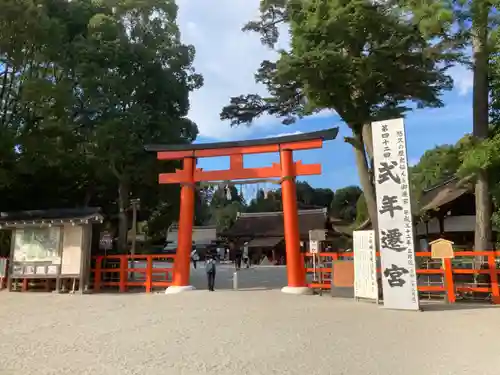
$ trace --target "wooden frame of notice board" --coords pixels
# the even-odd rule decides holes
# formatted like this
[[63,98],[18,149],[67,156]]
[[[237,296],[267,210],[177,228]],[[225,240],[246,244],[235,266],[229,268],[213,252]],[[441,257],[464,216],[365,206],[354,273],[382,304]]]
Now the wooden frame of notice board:
[[46,291],[50,290],[51,280],[55,280],[55,292],[64,291],[67,281],[72,282],[72,291],[78,290],[83,293],[88,287],[90,271],[92,232],[92,224],[102,221],[102,215],[95,215],[79,219],[34,221],[30,222],[20,222],[2,223],[3,227],[12,230],[12,237],[9,261],[8,278],[8,290],[13,291],[21,281],[21,290],[26,291],[35,280],[45,281]]

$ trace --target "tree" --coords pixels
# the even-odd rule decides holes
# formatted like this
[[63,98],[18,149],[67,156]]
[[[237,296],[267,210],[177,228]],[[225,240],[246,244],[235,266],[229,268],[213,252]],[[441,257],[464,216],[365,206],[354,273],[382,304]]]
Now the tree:
[[452,145],[441,145],[425,152],[416,165],[410,168],[411,183],[412,197],[418,201],[423,191],[435,185],[455,176],[461,164],[461,158],[459,148]]
[[[178,199],[157,184],[157,174],[175,168],[178,163],[166,163],[160,166],[154,155],[144,152],[144,145],[150,143],[190,143],[197,135],[196,125],[186,118],[189,105],[189,93],[202,85],[202,79],[193,69],[194,48],[181,43],[176,21],[177,9],[174,0],[134,0],[123,2],[98,2],[86,0],[67,1],[63,0],[26,1],[8,0],[2,6],[0,17],[0,126],[0,189],[7,193],[6,206],[15,209],[77,206],[93,204],[103,205],[108,213],[118,213],[120,220],[120,248],[125,249],[126,243],[128,202],[131,195],[141,198],[143,210],[152,212],[175,206]],[[7,178],[2,171],[15,171]]]
[[442,90],[451,88],[453,82],[445,73],[449,56],[434,49],[430,42],[404,17],[385,3],[366,0],[312,0],[307,2],[291,0],[261,0],[261,20],[247,24],[245,29],[260,32],[264,43],[272,46],[277,41],[279,23],[285,22],[290,27],[291,43],[290,51],[280,51],[277,62],[264,61],[256,75],[257,82],[265,84],[270,94],[267,98],[252,94],[232,98],[230,104],[221,111],[221,119],[229,119],[233,125],[248,123],[265,113],[284,118],[283,123],[290,124],[296,119],[326,109],[334,110],[352,130],[352,135],[344,139],[354,147],[359,177],[370,217],[375,227],[377,222],[376,202],[370,167],[365,148],[370,140],[363,136],[363,128],[375,120],[399,117],[412,108],[407,105],[412,100],[418,108],[443,106],[439,96]]
[[[459,49],[465,45],[471,47],[472,51],[471,61],[466,61],[472,66],[473,74],[473,136],[477,144],[483,142],[488,138],[489,132],[488,104],[489,98],[489,88],[488,79],[490,72],[489,65],[498,31],[498,20],[497,7],[500,3],[498,0],[460,0],[456,1],[446,0],[395,0],[394,3],[412,11],[414,22],[419,25],[424,35],[442,42]],[[475,173],[476,179],[476,185],[475,189],[476,205],[475,250],[485,250],[491,248],[491,202],[489,190],[487,171],[479,168]]]
[[282,198],[281,193],[281,189],[274,191],[265,192],[265,191],[261,189],[257,191],[256,197],[251,200],[246,210],[248,212],[279,212],[283,210]]
[[189,106],[188,93],[201,85],[201,77],[193,72],[192,63],[194,56],[194,48],[182,44],[176,23],[177,9],[174,1],[147,0],[118,3],[92,15],[89,20],[87,38],[74,45],[78,63],[75,68],[79,91],[76,99],[85,104],[85,111],[79,113],[77,123],[85,139],[84,152],[98,162],[103,172],[113,176],[116,182],[118,208],[120,221],[119,234],[119,247],[125,248],[128,227],[126,211],[135,186],[156,183],[157,170],[155,156],[144,152],[144,145],[150,143],[189,143],[196,137],[197,131],[196,125],[186,118]]
[[[331,189],[325,188],[314,188],[308,183],[304,181],[297,181],[296,185],[297,205],[298,209],[308,209],[329,208],[335,194]],[[247,212],[278,212],[283,210],[282,193],[281,189],[266,192],[262,189],[257,192],[256,197],[251,200],[247,208]]]
[[335,195],[331,203],[330,207],[332,215],[340,219],[342,219],[348,222],[353,222],[356,220],[357,212],[357,203],[363,191],[357,186],[349,186],[344,188],[338,189],[335,191]]
[[361,194],[356,203],[356,218],[354,226],[355,230],[357,228],[365,222],[369,217],[365,199],[363,194]]
[[234,185],[226,185],[228,186],[215,188],[210,199],[209,204],[210,218],[209,223],[216,225],[219,231],[224,231],[234,224],[237,216],[238,212],[242,212],[245,210],[245,206],[243,198]]

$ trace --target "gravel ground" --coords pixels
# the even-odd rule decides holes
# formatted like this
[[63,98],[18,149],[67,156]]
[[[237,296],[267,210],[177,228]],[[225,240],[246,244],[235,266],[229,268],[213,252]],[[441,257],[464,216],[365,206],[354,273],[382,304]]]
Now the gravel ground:
[[[446,309],[444,305],[429,305],[423,313],[384,310],[372,304],[315,296],[290,296],[273,289],[266,276],[273,275],[275,281],[284,275],[284,270],[250,270],[241,276],[242,284],[247,280],[248,287],[238,292],[220,289],[213,293],[201,290],[177,295],[137,294],[60,295],[40,293],[0,293],[0,375],[88,374],[193,375],[199,374],[236,375],[300,374],[349,375],[395,374],[424,375],[459,374],[499,375],[500,360],[497,337],[500,330],[500,312],[496,307],[459,305]],[[263,276],[264,290],[252,290],[249,280],[257,280],[256,274]],[[220,268],[220,286],[231,272]],[[199,270],[195,277],[203,278]]]

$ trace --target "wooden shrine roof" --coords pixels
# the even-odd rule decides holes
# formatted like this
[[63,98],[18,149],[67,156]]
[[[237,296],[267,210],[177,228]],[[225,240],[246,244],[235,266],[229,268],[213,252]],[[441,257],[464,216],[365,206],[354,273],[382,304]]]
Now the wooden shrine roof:
[[[416,204],[412,205],[413,216],[418,216],[428,211],[436,210],[448,204],[453,202],[464,195],[472,192],[468,184],[462,184],[460,179],[456,177],[452,177],[436,185],[424,190],[418,206]],[[358,230],[363,230],[371,228],[371,220],[368,218],[355,229]]]
[[85,207],[81,208],[59,209],[36,210],[32,210],[9,212],[0,212],[0,226],[5,227],[34,224],[38,224],[44,222],[58,224],[68,222],[75,220],[97,222],[102,221],[103,218],[100,207]]
[[306,133],[285,136],[270,138],[225,142],[186,144],[166,144],[146,145],[144,150],[153,152],[172,151],[182,151],[199,150],[216,149],[270,145],[284,143],[289,143],[319,139],[324,141],[333,140],[337,137],[339,127],[329,129]]
[[423,212],[431,210],[435,210],[445,205],[454,201],[465,194],[471,192],[468,186],[461,185],[459,178],[453,177],[437,185],[425,190],[420,202],[420,212]]
[[[258,213],[240,213],[233,226],[220,235],[226,237],[250,237],[254,238],[267,237],[274,237],[272,238],[284,237],[284,233],[283,212],[260,212]],[[326,209],[316,209],[312,210],[299,210],[298,213],[300,236],[302,238],[309,238],[309,230],[320,229],[328,229],[333,232]]]

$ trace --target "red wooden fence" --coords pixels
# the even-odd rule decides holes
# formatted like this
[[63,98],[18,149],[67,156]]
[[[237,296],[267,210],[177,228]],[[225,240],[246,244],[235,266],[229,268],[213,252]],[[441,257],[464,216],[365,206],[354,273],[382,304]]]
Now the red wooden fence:
[[0,257],[0,290],[6,288],[7,286],[8,265],[8,258]]
[[[153,255],[116,255],[100,256],[94,257],[95,261],[95,265],[92,271],[94,277],[93,286],[93,292],[101,291],[101,287],[118,287],[119,292],[126,292],[129,287],[144,287],[146,292],[149,293],[156,287],[167,287],[171,285],[172,280],[173,268],[153,268],[153,260],[165,260],[174,259],[176,255],[155,254]],[[129,261],[146,261],[146,268],[133,268],[129,267]],[[119,267],[115,268],[105,268],[104,260],[110,260],[119,261]],[[104,281],[104,274],[118,274],[118,281]],[[129,272],[136,274],[144,274],[143,279],[137,280],[129,277]],[[165,277],[159,280],[154,276],[162,273]]]
[[[169,261],[174,259],[175,255],[154,254],[150,255],[111,255],[94,257],[95,263],[91,271],[93,276],[93,292],[98,292],[104,287],[117,287],[119,292],[125,292],[131,287],[144,287],[146,292],[150,293],[154,288],[164,288],[171,285],[173,273],[173,261],[170,267],[162,268],[154,268],[154,261]],[[456,267],[451,259],[444,260],[444,264],[434,269],[422,268],[416,268],[417,275],[441,275],[443,280],[439,285],[423,285],[419,283],[418,288],[419,292],[434,293],[446,293],[447,302],[454,303],[457,299],[457,294],[468,292],[486,293],[490,295],[493,303],[500,304],[499,271],[496,259],[500,257],[500,251],[456,251],[455,259],[466,257],[475,259],[484,258],[480,268],[466,269]],[[456,278],[460,275],[470,275],[476,277],[482,275],[486,276],[487,282],[465,285]],[[318,254],[322,258],[329,258],[333,260],[344,259],[352,259],[353,253],[324,253]],[[328,282],[312,283],[308,286],[312,288],[330,289],[332,285]],[[431,252],[416,252],[417,264],[419,259],[431,258]],[[130,267],[130,261],[136,261],[145,262],[145,268]],[[318,268],[315,271],[331,275],[332,267]],[[136,278],[128,277],[131,272],[142,276]],[[114,262],[115,268],[108,266],[109,261]],[[114,275],[109,280],[104,277],[106,275]],[[306,268],[307,272],[313,272],[313,268]],[[305,254],[306,259],[313,254]]]
[[[468,257],[475,258],[482,257],[486,258],[486,262],[481,262],[481,267],[478,269],[465,269],[454,267],[452,259],[448,259],[444,260],[444,267],[433,269],[427,269],[417,268],[416,275],[442,275],[444,282],[439,285],[418,285],[418,291],[421,292],[439,293],[446,292],[446,296],[449,303],[454,303],[457,298],[457,292],[470,292],[489,293],[493,303],[500,304],[500,290],[498,280],[498,275],[500,271],[497,266],[497,257],[500,257],[500,251],[457,251],[455,254],[455,259],[459,259],[462,257]],[[456,275],[485,275],[489,276],[489,280],[486,286],[467,286],[461,285],[456,279]],[[354,253],[329,253],[323,252],[318,255],[322,258],[329,258],[336,260],[343,258],[352,258]],[[330,283],[325,282],[323,283],[311,283],[308,287],[322,289],[331,289]],[[431,252],[416,252],[417,264],[419,258],[431,258]],[[331,274],[333,268],[316,268],[316,272]],[[314,272],[313,268],[305,268],[308,273]],[[306,259],[314,255],[310,253],[306,253]],[[381,254],[377,252],[377,258]],[[380,273],[380,268],[377,272]]]

